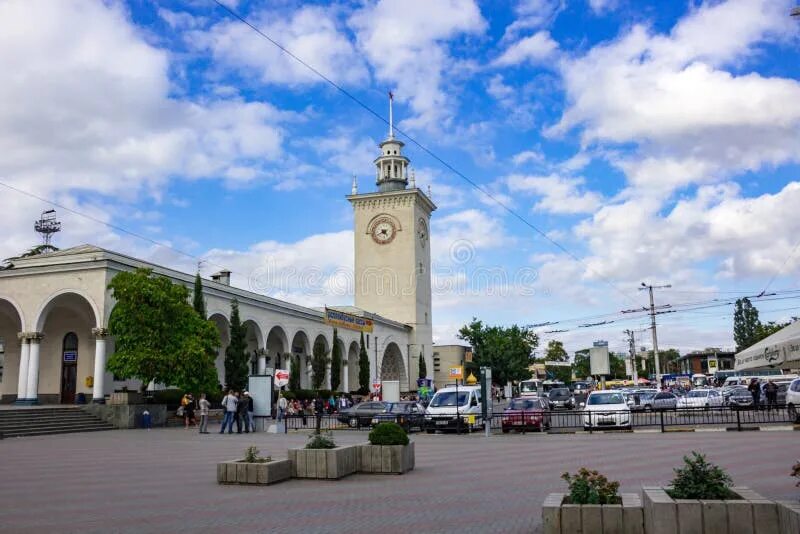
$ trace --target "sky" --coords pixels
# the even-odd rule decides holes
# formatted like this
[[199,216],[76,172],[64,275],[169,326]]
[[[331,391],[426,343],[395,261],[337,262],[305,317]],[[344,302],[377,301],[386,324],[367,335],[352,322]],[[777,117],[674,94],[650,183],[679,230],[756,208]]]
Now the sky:
[[637,346],[650,347],[647,315],[640,311],[649,301],[640,284],[672,285],[656,291],[659,345],[686,351],[708,347],[733,347],[731,298],[752,295],[764,321],[784,321],[798,314],[800,254],[800,22],[788,16],[794,0],[663,1],[623,0],[400,0],[315,2],[224,0],[224,4],[342,89],[334,87],[210,0],[6,0],[0,4],[0,222],[0,258],[12,257],[38,243],[32,222],[54,202],[64,230],[53,239],[60,249],[87,242],[189,272],[231,269],[236,286],[308,306],[352,304],[353,216],[347,199],[355,174],[360,193],[374,190],[376,146],[387,134],[388,90],[394,93],[394,119],[403,136],[418,184],[438,205],[431,224],[434,336],[438,343],[454,342],[458,328],[475,316],[489,324],[537,325],[543,345],[556,338],[572,353],[602,339],[615,351],[627,348],[623,330],[635,330]]

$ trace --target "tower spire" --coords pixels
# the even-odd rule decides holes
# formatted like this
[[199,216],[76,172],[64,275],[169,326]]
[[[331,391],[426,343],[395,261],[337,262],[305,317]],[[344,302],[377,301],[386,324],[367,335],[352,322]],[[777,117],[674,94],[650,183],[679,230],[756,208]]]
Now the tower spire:
[[352,179],[352,184],[351,193],[352,195],[356,195],[358,191],[357,181],[357,177],[355,173],[354,172]]
[[393,128],[393,94],[390,90],[388,93],[389,99],[389,134],[388,139],[394,139]]

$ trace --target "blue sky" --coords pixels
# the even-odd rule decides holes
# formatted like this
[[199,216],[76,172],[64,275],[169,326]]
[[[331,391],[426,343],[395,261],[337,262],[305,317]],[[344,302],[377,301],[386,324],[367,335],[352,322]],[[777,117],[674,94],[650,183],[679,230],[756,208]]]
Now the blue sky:
[[[643,315],[617,313],[647,303],[639,283],[672,283],[657,298],[685,311],[659,317],[661,345],[688,349],[731,345],[731,306],[697,309],[689,305],[769,290],[782,292],[757,304],[765,320],[784,320],[796,314],[794,298],[800,254],[793,254],[800,233],[798,165],[800,158],[800,22],[788,17],[792,0],[730,0],[726,2],[657,2],[606,0],[271,2],[226,0],[226,4],[385,118],[387,90],[394,92],[397,125],[492,195],[480,193],[410,142],[406,148],[418,180],[439,206],[432,225],[435,335],[439,342],[453,341],[457,327],[475,315],[491,323],[530,324],[567,319],[541,331],[543,340],[561,339],[574,351],[599,338],[623,349],[622,329],[645,327]],[[203,274],[230,267],[236,284],[306,305],[351,303],[352,219],[346,196],[356,173],[361,191],[374,189],[373,159],[387,126],[209,1],[11,1],[0,4],[0,69],[11,74],[0,89],[0,123],[1,181],[172,247],[159,246],[61,209],[64,230],[55,240],[60,247],[89,242],[190,271],[197,261],[174,250],[204,259]],[[37,242],[31,223],[47,203],[1,188],[2,257],[12,256]],[[499,205],[498,200],[563,247],[559,249]],[[641,345],[649,345],[649,332],[638,332]],[[614,321],[591,329],[579,324]]]

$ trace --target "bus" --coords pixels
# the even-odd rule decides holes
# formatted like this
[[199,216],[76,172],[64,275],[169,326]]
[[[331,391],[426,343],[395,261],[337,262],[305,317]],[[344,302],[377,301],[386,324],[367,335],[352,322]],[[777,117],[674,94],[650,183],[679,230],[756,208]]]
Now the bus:
[[521,381],[519,385],[519,392],[521,397],[533,397],[544,396],[551,390],[555,388],[562,388],[567,386],[562,381],[554,380],[549,380],[532,379]]

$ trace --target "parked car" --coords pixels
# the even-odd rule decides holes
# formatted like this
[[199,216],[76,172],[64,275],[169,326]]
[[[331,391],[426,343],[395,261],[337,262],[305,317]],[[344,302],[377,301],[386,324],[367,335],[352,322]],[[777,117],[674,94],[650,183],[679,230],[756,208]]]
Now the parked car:
[[690,391],[678,400],[677,407],[680,408],[706,408],[723,406],[723,398],[721,393],[719,390],[711,389],[695,389]]
[[671,392],[657,392],[654,391],[637,394],[639,395],[639,403],[638,407],[631,406],[632,409],[636,409],[648,411],[655,410],[662,410],[673,409],[677,407],[678,399],[677,395]]
[[631,428],[631,411],[625,400],[623,393],[615,391],[593,391],[588,396],[585,405],[582,407],[584,411],[584,429],[616,427],[617,428]]
[[409,432],[414,428],[424,429],[425,421],[424,415],[425,409],[421,404],[415,402],[405,401],[400,402],[389,402],[384,412],[374,415],[371,420],[372,427],[382,422],[395,422]]
[[543,398],[536,398],[527,397],[512,399],[508,407],[503,411],[502,418],[502,433],[508,433],[512,430],[535,430],[540,431],[549,429],[551,425],[549,401]]
[[386,409],[386,403],[379,401],[368,401],[340,411],[337,418],[340,422],[348,424],[350,427],[369,426],[373,417],[377,414],[384,412]]
[[425,412],[425,428],[427,433],[434,433],[438,430],[455,430],[459,429],[470,431],[483,427],[481,408],[481,392],[479,386],[460,386],[458,387],[447,387],[439,389],[431,400]]
[[734,386],[722,392],[723,400],[724,403],[732,408],[738,408],[749,407],[753,405],[753,400],[751,392],[744,386]]
[[557,388],[550,391],[547,398],[551,409],[563,408],[571,410],[571,409],[575,408],[575,401],[574,397],[568,388]]
[[[783,381],[774,380],[774,383],[778,386],[777,399],[777,405],[785,405],[786,403],[787,392],[788,388],[792,381],[782,380]],[[760,401],[762,405],[766,405],[767,401],[765,391],[765,387],[767,383],[767,379],[761,383],[761,394]]]
[[654,390],[652,391],[641,391],[633,392],[627,395],[627,403],[631,410],[635,411],[642,410],[652,409],[652,398],[658,393]]
[[787,390],[785,402],[790,416],[794,417],[796,423],[800,423],[800,377],[791,382]]

